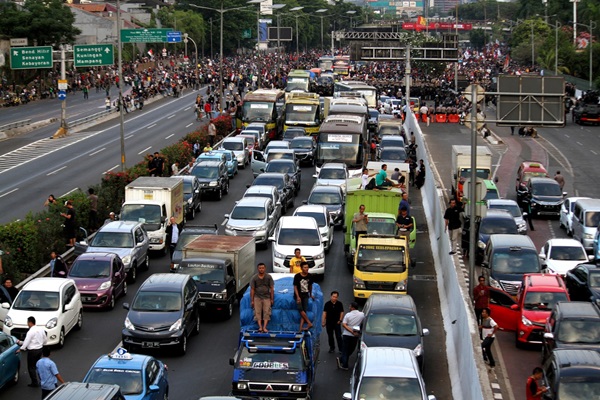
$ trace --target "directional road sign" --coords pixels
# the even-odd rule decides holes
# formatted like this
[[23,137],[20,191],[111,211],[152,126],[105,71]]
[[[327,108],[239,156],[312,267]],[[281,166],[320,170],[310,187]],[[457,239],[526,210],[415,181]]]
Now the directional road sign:
[[162,28],[156,29],[121,29],[121,39],[123,43],[152,43],[167,42],[167,33],[172,31],[172,29]]
[[37,47],[25,47],[11,48],[10,53],[10,59],[11,69],[27,69],[48,68],[52,68],[53,64],[52,46],[39,46]]
[[114,65],[114,53],[112,44],[97,44],[95,45],[74,45],[74,63],[75,67],[90,67],[108,65]]
[[171,32],[167,32],[167,42],[172,43],[178,43],[182,41],[182,33],[179,31],[169,31]]
[[58,99],[62,101],[66,99],[66,91],[62,90],[61,90],[59,91],[58,92]]

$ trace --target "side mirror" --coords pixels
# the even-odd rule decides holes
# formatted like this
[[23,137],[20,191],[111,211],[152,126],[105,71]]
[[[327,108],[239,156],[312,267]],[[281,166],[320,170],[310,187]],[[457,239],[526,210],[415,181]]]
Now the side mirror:
[[322,239],[322,243],[326,243],[329,242],[329,238],[327,237],[323,237]]
[[518,311],[520,309],[518,304],[514,304],[510,306],[510,309],[516,311]]
[[229,365],[233,366],[235,365],[235,361],[234,358],[229,358]]
[[274,204],[281,206],[281,202],[279,201],[278,201]]
[[272,242],[275,242],[275,237],[273,236],[271,237],[269,237],[268,240]]
[[429,329],[425,328],[423,328],[422,332],[422,336],[428,336],[430,332]]
[[565,197],[568,195],[568,192],[562,192],[562,196]]
[[315,174],[311,176],[314,178],[318,178],[318,176],[319,175]]
[[149,392],[154,393],[158,392],[160,388],[159,387],[158,385],[150,385],[149,388]]
[[10,309],[10,303],[6,302],[5,302],[0,305],[3,309]]
[[247,183],[246,188],[250,188],[251,186],[252,185],[248,184]]
[[589,261],[591,261],[595,260],[595,256],[593,255],[589,255],[588,258]]
[[549,340],[554,340],[554,338],[553,333],[547,332],[545,334],[544,332],[543,338]]
[[528,213],[527,212],[523,212],[522,215],[524,217],[528,216]]
[[130,308],[130,304],[128,303],[123,303],[123,308],[127,310],[131,309]]
[[231,214],[224,214],[224,218],[229,219],[230,215]]
[[161,216],[160,221],[161,219],[161,223],[164,223],[166,221],[166,217],[165,216]]
[[64,307],[64,311],[69,311],[73,309],[73,304],[71,303],[67,304]]

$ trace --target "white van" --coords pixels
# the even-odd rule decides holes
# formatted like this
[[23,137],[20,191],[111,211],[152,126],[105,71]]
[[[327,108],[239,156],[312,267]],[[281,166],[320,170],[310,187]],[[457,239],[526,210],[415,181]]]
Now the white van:
[[248,151],[246,138],[240,137],[228,137],[222,140],[221,148],[233,151],[235,155],[237,160],[238,166],[244,169],[250,162],[249,149]]
[[593,242],[600,220],[600,199],[580,199],[575,204],[572,220],[572,228],[573,238],[581,242],[587,251],[591,251],[593,247]]
[[325,251],[323,243],[328,238],[322,238],[317,223],[314,218],[310,217],[296,216],[283,216],[279,221],[275,229],[274,235],[268,239],[273,242],[272,248],[273,264],[273,272],[289,272],[289,262],[294,255],[294,251],[297,247],[301,249],[301,254],[309,264],[309,273],[317,275],[325,275]]

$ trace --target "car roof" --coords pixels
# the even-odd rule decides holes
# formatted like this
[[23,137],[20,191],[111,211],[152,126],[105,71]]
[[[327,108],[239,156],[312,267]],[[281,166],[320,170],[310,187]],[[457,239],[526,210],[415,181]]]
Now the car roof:
[[583,249],[583,245],[577,240],[570,238],[552,238],[546,242],[552,246],[567,246],[582,247]]
[[600,209],[600,199],[586,198],[582,199],[577,200],[576,204],[581,206],[582,208],[589,209],[593,209],[597,210]]
[[583,301],[569,301],[567,302],[557,302],[555,309],[556,310],[560,309],[563,315],[567,313],[567,317],[572,318],[600,318],[600,309],[594,303]]
[[369,347],[362,350],[364,362],[363,376],[370,377],[384,377],[407,378],[418,379],[417,371],[416,360],[412,349],[399,348],[393,347]]
[[537,252],[534,244],[530,237],[526,235],[502,234],[494,234],[490,236],[490,243],[492,243],[497,247],[513,247],[528,248],[532,249]]
[[239,200],[234,206],[234,208],[239,206],[240,207],[257,206],[261,206],[265,207],[268,202],[271,202],[271,199],[266,197],[244,197]]
[[487,201],[489,205],[500,205],[498,206],[507,205],[513,205],[518,206],[518,204],[515,200],[507,199],[489,199]]
[[565,292],[566,288],[562,280],[558,275],[554,274],[533,273],[531,274],[525,274],[523,277],[524,287],[529,291],[559,292]]
[[248,129],[248,127],[257,127],[264,128],[266,127],[266,123],[257,122],[253,122],[249,124],[246,129]]
[[272,194],[277,191],[277,187],[276,186],[268,185],[257,185],[253,186],[250,186],[246,191],[244,195],[245,196],[246,194],[259,193]]
[[99,230],[99,232],[130,232],[137,226],[142,224],[137,221],[112,221],[103,226]]
[[373,294],[368,298],[365,308],[368,306],[370,312],[377,311],[390,311],[394,313],[406,313],[408,310],[411,313],[416,313],[416,306],[413,299],[410,295],[380,294]]
[[291,141],[306,141],[308,140],[313,141],[315,140],[311,137],[313,136],[296,136],[298,137],[294,137]]
[[284,173],[272,172],[263,172],[258,175],[256,179],[260,177],[279,177],[283,179],[288,175]]
[[600,352],[593,350],[569,349],[554,349],[553,354],[557,362],[560,367],[587,366],[593,366],[600,367]]
[[28,282],[21,290],[40,291],[58,291],[69,282],[74,284],[74,281],[70,279],[48,277],[42,278],[36,278]]
[[582,263],[578,264],[573,268],[580,267],[584,267],[590,271],[600,271],[600,264],[596,264],[591,262],[587,263]]
[[558,185],[558,181],[557,183],[554,179],[547,177],[531,177],[529,180],[532,184],[537,183],[549,183]]
[[199,159],[199,162],[196,163],[196,166],[200,166],[217,167],[224,163],[220,161],[205,160]]
[[338,186],[334,185],[315,185],[311,191],[311,195],[314,192],[322,192],[341,193],[342,189]]
[[502,209],[488,209],[486,213],[485,217],[482,217],[482,220],[492,218],[490,219],[505,218],[510,218],[511,220],[515,220],[512,216],[509,211]]
[[146,363],[150,360],[154,358],[151,356],[131,353],[127,353],[132,359],[127,359],[117,358],[119,359],[111,358],[110,354],[103,355],[97,359],[92,368],[103,368],[126,369],[143,369]]
[[294,214],[294,215],[299,212],[316,213],[327,213],[327,209],[325,206],[321,205],[302,205],[295,209]]
[[64,400],[69,399],[86,400],[109,399],[113,399],[120,391],[120,386],[113,384],[81,383],[77,382],[68,382],[58,387],[50,394],[45,399],[59,399]]
[[289,142],[288,141],[278,140],[273,140],[268,143],[267,147],[270,146],[289,146]]
[[291,159],[272,159],[274,160],[270,160],[268,164],[272,164],[271,163],[275,164],[279,163],[288,164],[292,163],[290,164],[296,165],[295,161]]
[[540,172],[544,171],[547,172],[546,169],[542,163],[538,161],[525,161],[521,163],[522,168],[527,172],[537,170]]
[[223,139],[223,142],[240,142],[244,140],[244,138],[240,138],[240,137],[235,136],[233,137],[227,137]]
[[138,291],[154,290],[171,292],[180,291],[183,286],[187,281],[189,279],[188,275],[168,273],[158,273],[150,276],[143,282]]
[[107,261],[111,260],[117,256],[117,254],[108,252],[103,252],[99,251],[97,252],[86,252],[79,255],[75,260],[75,261],[84,260],[103,260]]
[[310,217],[298,216],[284,216],[280,218],[280,224],[281,228],[290,229],[288,228],[301,229],[308,229],[313,228],[318,229],[317,224],[314,218]]
[[347,169],[345,164],[341,163],[326,163],[322,165],[321,169]]

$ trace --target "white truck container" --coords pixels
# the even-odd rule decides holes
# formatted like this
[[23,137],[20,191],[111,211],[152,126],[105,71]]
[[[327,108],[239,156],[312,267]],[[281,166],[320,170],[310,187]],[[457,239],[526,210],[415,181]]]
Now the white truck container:
[[184,205],[183,180],[164,177],[140,177],[125,187],[125,201],[122,206],[119,217],[122,221],[138,221],[143,223],[149,237],[150,251],[166,251],[168,247],[166,241],[166,229],[170,217],[174,217],[178,224],[184,222]]
[[[466,180],[471,178],[471,146],[465,145],[452,145],[452,173],[451,177],[452,183],[452,192],[455,196],[457,190],[461,198],[463,190],[462,187],[465,181]],[[476,164],[477,172],[477,177],[486,180],[491,179],[492,173],[492,154],[487,146],[477,146]]]

